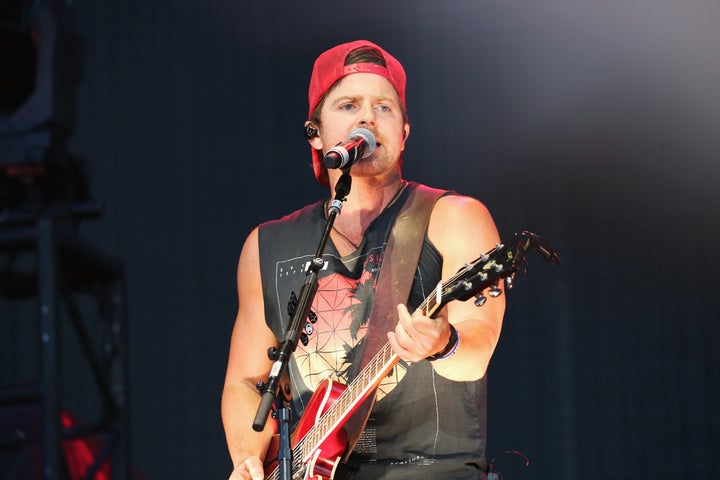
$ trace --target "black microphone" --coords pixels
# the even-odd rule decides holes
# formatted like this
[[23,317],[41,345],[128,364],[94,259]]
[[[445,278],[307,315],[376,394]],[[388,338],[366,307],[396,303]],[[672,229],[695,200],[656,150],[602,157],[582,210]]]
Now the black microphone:
[[357,128],[349,133],[348,140],[341,142],[337,145],[329,150],[324,156],[322,161],[326,168],[332,169],[341,168],[348,168],[359,158],[365,158],[372,154],[376,146],[376,141],[374,135],[368,130],[364,128]]

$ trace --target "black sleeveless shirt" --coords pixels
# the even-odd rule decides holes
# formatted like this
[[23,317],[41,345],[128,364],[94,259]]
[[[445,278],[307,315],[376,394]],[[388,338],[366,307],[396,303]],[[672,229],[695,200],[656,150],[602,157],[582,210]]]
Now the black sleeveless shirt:
[[[347,478],[380,480],[403,479],[484,479],[486,422],[486,381],[455,382],[436,374],[429,361],[411,363],[400,361],[379,388],[376,402],[362,436],[348,462],[358,469]],[[308,345],[299,344],[289,364],[289,372],[293,389],[293,419],[298,420],[319,382],[327,377],[346,384],[354,362],[359,362],[374,297],[376,283],[387,241],[389,230],[415,184],[410,183],[394,203],[388,206],[369,226],[357,251],[341,258],[330,239],[323,255],[325,266],[319,275],[319,287],[311,310],[317,315],[317,322],[307,325]],[[266,322],[280,341],[291,318],[288,312],[288,302],[292,294],[299,294],[308,264],[314,256],[326,222],[323,202],[316,202],[280,219],[262,224],[259,229],[259,252]],[[442,258],[426,235],[407,306],[413,311],[441,280]]]

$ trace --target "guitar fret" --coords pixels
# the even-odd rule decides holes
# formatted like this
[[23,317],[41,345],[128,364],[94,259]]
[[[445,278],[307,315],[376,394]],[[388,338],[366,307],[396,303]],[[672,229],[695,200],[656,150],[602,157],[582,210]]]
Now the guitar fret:
[[434,308],[437,304],[434,297],[433,298],[429,298],[424,304],[422,307],[424,316],[430,317],[434,312]]

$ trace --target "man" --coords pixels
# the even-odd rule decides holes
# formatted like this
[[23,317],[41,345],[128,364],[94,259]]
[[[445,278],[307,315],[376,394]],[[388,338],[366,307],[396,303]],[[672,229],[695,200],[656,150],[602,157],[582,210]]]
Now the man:
[[[320,160],[325,152],[345,140],[354,128],[367,128],[378,143],[371,156],[359,159],[351,166],[352,187],[334,224],[324,256],[327,265],[320,273],[319,287],[312,310],[317,316],[307,346],[299,343],[289,366],[294,414],[301,415],[311,393],[326,376],[346,384],[356,372],[365,335],[377,319],[368,317],[373,304],[387,291],[375,291],[379,276],[390,267],[381,263],[387,244],[387,232],[417,185],[401,178],[402,154],[410,132],[405,103],[406,76],[401,63],[380,47],[366,40],[337,45],[320,56],[315,62],[309,89],[309,116],[306,125],[316,179],[330,188],[330,199],[309,205],[280,220],[264,223],[250,233],[240,255],[237,277],[239,306],[232,338],[221,410],[234,469],[230,479],[265,479],[264,460],[278,456],[268,446],[277,424],[271,418],[261,433],[251,428],[260,398],[255,383],[267,380],[273,363],[265,353],[270,346],[277,346],[289,319],[286,307],[290,294],[299,292],[305,273],[303,266],[313,257],[324,227],[329,202],[343,170],[325,168]],[[417,311],[412,314],[402,302],[396,308],[397,324],[380,333],[401,360],[382,383],[362,438],[335,478],[374,479],[465,479],[484,478],[486,370],[499,337],[505,305],[502,295],[477,308],[472,301],[452,301],[430,318]],[[488,210],[475,199],[447,192],[434,203],[408,303],[414,308],[431,293],[440,279],[448,279],[467,263],[499,243],[498,233]]]

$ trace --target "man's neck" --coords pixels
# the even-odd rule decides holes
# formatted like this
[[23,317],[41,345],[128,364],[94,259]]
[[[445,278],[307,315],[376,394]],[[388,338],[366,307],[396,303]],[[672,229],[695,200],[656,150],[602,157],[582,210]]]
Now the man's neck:
[[374,177],[370,178],[360,177],[353,177],[350,191],[344,204],[343,211],[362,212],[376,212],[378,215],[396,196],[399,190],[404,184],[402,178],[398,175],[394,175],[390,177],[380,178]]
[[360,239],[371,222],[390,204],[395,201],[404,185],[406,184],[399,175],[383,179],[373,178],[353,178],[351,189],[347,199],[344,203],[341,213],[336,219],[335,224],[344,234],[350,236],[356,241]]

